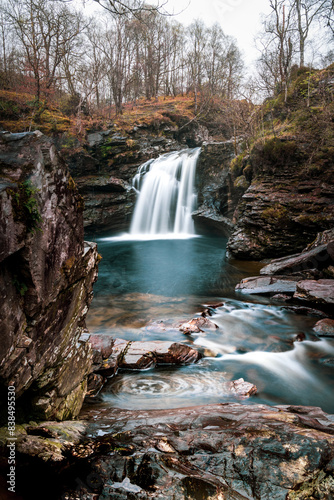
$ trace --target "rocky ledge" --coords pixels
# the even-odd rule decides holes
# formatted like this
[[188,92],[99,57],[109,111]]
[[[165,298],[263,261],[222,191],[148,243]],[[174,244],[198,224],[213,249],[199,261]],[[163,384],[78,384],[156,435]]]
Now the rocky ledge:
[[331,499],[334,494],[334,417],[315,407],[250,405],[231,404],[227,403],[169,410],[134,411],[113,409],[88,409],[81,414],[82,420],[74,422],[31,424],[21,428],[17,443],[18,469],[26,497],[32,492],[35,500],[44,499],[46,486],[49,500],[67,499],[105,500],[142,499],[185,500],[208,499],[245,500],[250,499],[303,500],[307,498]]
[[98,255],[95,243],[84,243],[82,210],[83,201],[64,163],[57,153],[52,141],[39,132],[17,134],[0,133],[0,293],[1,297],[0,306],[1,337],[0,348],[0,396],[6,398],[7,386],[15,386],[17,401],[17,419],[26,421],[32,418],[43,419],[66,419],[75,417],[80,411],[86,392],[88,374],[91,370],[92,352],[85,330],[85,318],[92,295],[92,286],[97,276]]
[[318,234],[314,243],[305,248],[303,252],[285,257],[273,260],[260,270],[260,276],[245,278],[236,286],[236,291],[245,294],[269,295],[285,301],[293,300],[302,304],[320,309],[331,315],[334,301],[334,229]]

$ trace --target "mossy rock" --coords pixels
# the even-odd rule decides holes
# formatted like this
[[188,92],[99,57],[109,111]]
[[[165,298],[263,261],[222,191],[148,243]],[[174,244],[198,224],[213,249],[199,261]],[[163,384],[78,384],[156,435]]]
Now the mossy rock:
[[237,177],[234,182],[234,187],[237,189],[247,190],[250,184],[244,175],[240,175],[242,176]]

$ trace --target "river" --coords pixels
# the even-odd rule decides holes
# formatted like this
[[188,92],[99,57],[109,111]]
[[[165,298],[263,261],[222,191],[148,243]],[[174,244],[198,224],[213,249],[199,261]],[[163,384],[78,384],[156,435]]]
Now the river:
[[[101,405],[128,409],[171,408],[201,404],[236,401],[251,405],[256,403],[319,406],[327,412],[334,413],[333,386],[334,340],[319,340],[314,334],[313,327],[318,318],[304,316],[290,312],[262,297],[239,296],[234,293],[235,284],[243,277],[257,274],[261,264],[241,262],[227,262],[225,258],[226,239],[202,236],[185,239],[172,239],[140,240],[110,237],[96,238],[102,258],[99,268],[99,277],[94,289],[94,297],[87,319],[87,326],[92,333],[101,333],[128,340],[171,340],[196,346],[206,355],[198,364],[179,368],[155,369],[142,372],[121,372],[107,383],[101,394]],[[188,320],[205,309],[206,304],[224,302],[211,319],[218,325],[218,329],[188,336],[175,329],[163,332],[150,326],[153,320]],[[224,392],[224,382],[241,377],[257,386],[258,393],[243,401]],[[306,336],[302,343],[295,339],[300,332]]]

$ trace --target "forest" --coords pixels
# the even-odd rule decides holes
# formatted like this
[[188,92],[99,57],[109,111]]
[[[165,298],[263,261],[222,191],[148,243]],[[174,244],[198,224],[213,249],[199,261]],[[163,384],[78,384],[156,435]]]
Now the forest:
[[[256,68],[246,68],[236,38],[226,35],[218,23],[207,27],[199,18],[186,27],[176,21],[168,11],[168,4],[153,6],[140,2],[123,2],[108,0],[95,0],[96,14],[89,17],[83,8],[84,4],[74,0],[1,0],[0,13],[1,21],[0,88],[6,91],[29,94],[31,98],[25,103],[33,109],[35,122],[49,103],[55,103],[65,115],[121,115],[126,103],[136,104],[140,99],[153,100],[163,96],[191,95],[194,100],[194,113],[201,113],[211,100],[225,101],[242,100],[258,103],[268,96],[278,95],[282,90],[287,94],[290,83],[298,68],[324,67],[333,61],[333,1],[269,0],[271,14],[263,19],[261,32],[256,39],[259,55]],[[1,107],[7,106],[2,98]]]

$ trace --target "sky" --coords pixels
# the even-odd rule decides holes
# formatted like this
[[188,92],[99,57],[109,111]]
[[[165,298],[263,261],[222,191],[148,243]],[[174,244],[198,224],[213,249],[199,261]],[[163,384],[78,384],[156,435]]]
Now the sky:
[[[254,38],[261,28],[261,15],[270,13],[269,0],[160,0],[160,5],[164,3],[164,9],[171,13],[176,14],[173,18],[185,25],[191,24],[193,20],[198,18],[203,20],[206,25],[209,26],[216,22],[220,24],[225,34],[230,35],[236,38],[237,44],[243,55],[244,61],[248,67],[259,57],[259,53],[255,47]],[[86,3],[86,8],[91,14],[93,5],[93,1]],[[156,4],[153,0],[152,4]]]
[[238,47],[242,51],[246,65],[250,65],[259,57],[259,53],[255,46],[254,38],[261,29],[261,17],[270,13],[269,0],[168,0],[164,8],[169,12],[179,12],[183,10],[180,14],[175,16],[176,19],[186,25],[190,24],[196,18],[202,19],[207,26],[211,25],[216,22],[221,26],[225,34],[230,35],[236,38]]

